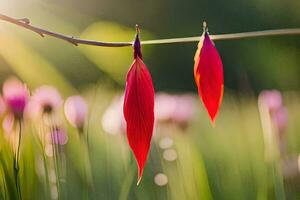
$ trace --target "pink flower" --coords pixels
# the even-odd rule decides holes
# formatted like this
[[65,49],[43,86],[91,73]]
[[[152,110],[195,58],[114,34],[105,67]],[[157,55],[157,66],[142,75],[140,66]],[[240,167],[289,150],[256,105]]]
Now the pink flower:
[[284,107],[282,107],[277,110],[277,111],[272,114],[272,119],[273,121],[277,126],[279,133],[284,133],[286,131],[288,124],[288,112],[286,108]]
[[[166,93],[160,92],[155,95],[155,110],[154,108],[156,124],[163,123],[171,123],[177,125],[181,128],[186,128],[190,121],[193,119],[197,105],[197,96],[190,94],[186,94],[174,95]],[[116,96],[106,110],[103,115],[102,120],[102,126],[104,130],[108,133],[113,135],[121,133],[125,133],[126,129],[126,123],[123,115],[122,114],[123,106],[123,102],[124,96]]]
[[158,122],[162,122],[173,123],[178,125],[183,128],[185,128],[192,119],[193,118],[197,102],[195,96],[190,94],[174,95],[163,93],[159,93],[156,95],[155,102],[155,113],[156,119]]
[[281,93],[277,90],[265,90],[260,93],[259,98],[268,108],[271,111],[278,109],[282,106],[282,97]]
[[173,98],[173,96],[169,94],[165,93],[157,93],[155,97],[155,117],[157,121],[162,122],[168,122],[171,120],[171,116],[173,115],[174,110],[176,110],[176,98]]
[[68,134],[65,128],[60,126],[55,126],[57,127],[53,127],[53,129],[48,131],[46,135],[45,133],[46,138],[45,143],[45,150],[47,155],[51,155],[52,157],[52,148],[56,148],[51,144],[56,145],[63,145],[67,144],[68,140],[69,139]]
[[34,93],[33,92],[32,100],[30,103],[29,107],[30,107],[29,111],[32,115],[32,117],[35,117],[41,114],[46,113],[50,114],[50,113],[54,112],[60,108],[63,102],[62,98],[60,94],[57,89],[51,86],[45,85],[36,89]]
[[121,96],[116,96],[112,101],[112,102],[109,106],[104,113],[102,117],[102,126],[105,132],[114,135],[122,133],[125,133],[126,129],[126,123],[124,117],[122,113],[123,109],[123,106],[124,96],[120,97]]
[[88,108],[86,101],[80,96],[70,96],[66,101],[64,107],[65,114],[67,119],[70,123],[73,126],[77,128],[82,129],[87,116]]
[[259,102],[263,104],[268,110],[273,124],[275,125],[277,129],[279,134],[282,135],[285,131],[287,129],[288,121],[288,113],[286,108],[284,107],[283,102],[282,96],[280,92],[276,90],[269,90],[267,91],[262,91],[259,96]]
[[186,124],[193,119],[197,102],[194,96],[190,94],[185,94],[176,96],[176,108],[173,113],[173,115],[172,117],[174,122],[181,124]]
[[10,112],[13,113],[16,118],[22,118],[23,116],[24,110],[28,102],[30,95],[28,90],[26,86],[16,78],[10,78],[4,82],[3,89],[3,94],[4,100]]
[[[62,128],[59,127],[55,128],[55,129],[52,134],[53,134],[52,136],[55,144],[61,145],[65,145],[66,144],[68,140],[68,136],[66,131]],[[52,133],[47,134],[49,135]]]

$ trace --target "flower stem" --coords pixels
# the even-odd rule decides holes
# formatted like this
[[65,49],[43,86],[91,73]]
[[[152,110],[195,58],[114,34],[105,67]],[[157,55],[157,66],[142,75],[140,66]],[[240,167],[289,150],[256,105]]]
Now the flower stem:
[[272,170],[272,176],[274,184],[275,195],[275,199],[278,200],[285,200],[286,198],[285,196],[285,192],[283,180],[283,175],[282,177],[280,165],[278,162],[279,161],[275,161],[271,164]]
[[80,137],[81,142],[83,147],[84,147],[84,161],[85,159],[84,165],[85,163],[84,170],[84,175],[86,180],[86,185],[84,193],[84,199],[89,199],[89,194],[90,190],[93,190],[93,184],[90,159],[89,152],[88,138],[88,134],[86,134],[86,138],[83,129],[78,129]]
[[45,133],[42,125],[39,129],[39,135],[37,139],[37,141],[41,150],[42,157],[43,161],[45,177],[46,186],[45,184],[45,190],[47,197],[47,199],[51,199],[50,183],[49,176],[49,172],[47,159],[45,151],[45,146],[44,146],[46,142],[45,141]]
[[56,180],[56,184],[58,195],[58,199],[60,199],[60,186],[59,169],[58,163],[57,152],[56,145],[54,136],[55,132],[55,128],[52,128],[51,135],[52,146],[53,158],[55,168]]
[[49,172],[48,169],[46,156],[44,152],[42,153],[43,155],[43,160],[45,173],[46,185],[46,190],[48,194],[48,198],[50,198],[51,194],[50,189]]
[[21,119],[18,120],[19,124],[19,130],[18,139],[18,143],[14,158],[14,174],[16,187],[18,195],[19,200],[22,200],[21,187],[20,183],[19,170],[19,164],[20,148],[22,132],[22,123]]

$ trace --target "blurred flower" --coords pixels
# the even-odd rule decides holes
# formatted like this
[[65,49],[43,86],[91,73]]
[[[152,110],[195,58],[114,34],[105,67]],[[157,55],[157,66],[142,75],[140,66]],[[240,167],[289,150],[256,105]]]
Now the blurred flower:
[[124,120],[123,111],[123,100],[124,96],[120,97],[121,96],[118,96],[114,98],[112,102],[106,110],[103,115],[102,120],[102,126],[104,130],[105,131],[110,134],[114,134],[113,135],[121,133],[125,133],[126,127],[125,118]]
[[272,162],[276,159],[283,157],[286,152],[285,150],[286,142],[283,137],[287,127],[288,123],[288,114],[286,109],[283,104],[282,96],[280,92],[276,90],[265,91],[261,92],[258,98],[258,105],[263,132],[264,136],[265,150],[265,155],[268,162]]
[[288,123],[288,113],[286,108],[284,107],[281,93],[279,91],[275,90],[271,90],[267,91],[262,91],[259,96],[259,103],[263,105],[268,110],[271,120],[272,123],[276,128],[279,134],[279,136],[283,135],[287,127]]
[[156,95],[155,102],[155,114],[157,122],[168,123],[174,123],[178,125],[182,128],[186,128],[188,124],[192,119],[194,115],[197,101],[196,100],[195,96],[190,94],[176,95],[172,95],[164,93],[159,93]]
[[[61,127],[57,127],[57,129],[56,127],[52,134],[53,136],[54,143],[60,145],[64,145],[66,144],[68,140],[68,136],[66,131],[62,128]],[[52,133],[47,134],[49,135]]]
[[51,86],[45,85],[36,89],[33,94],[32,99],[29,106],[29,111],[31,115],[31,117],[36,117],[40,115],[40,114],[47,113],[49,114],[54,112],[61,107],[61,106],[63,102],[61,95],[59,93],[56,88],[55,88]]
[[11,78],[7,80],[6,80],[3,85],[3,97],[6,104],[10,112],[12,112],[16,118],[22,118],[23,116],[24,110],[28,102],[30,95],[28,90],[26,86],[16,78]]
[[284,133],[286,131],[288,124],[288,112],[286,108],[284,107],[282,107],[277,110],[277,111],[273,113],[272,118],[273,121],[277,126],[279,133]]
[[175,96],[172,96],[166,93],[157,93],[155,99],[155,119],[161,122],[169,122],[173,115],[175,109],[176,111],[176,98],[172,98]]
[[45,146],[48,148],[52,147],[51,143],[52,144],[61,145],[65,145],[68,141],[68,135],[66,131],[63,127],[56,127],[52,129],[54,130],[49,130],[49,131],[46,135],[46,142]]
[[73,126],[77,128],[82,129],[87,116],[88,108],[87,104],[84,99],[80,96],[70,96],[66,101],[64,107],[65,114],[67,119],[70,123]]
[[259,100],[266,106],[267,106],[270,111],[271,112],[278,109],[282,106],[282,96],[280,92],[276,90],[264,90],[266,91],[262,91],[259,95]]
[[183,95],[177,95],[176,102],[176,109],[174,110],[173,117],[173,121],[182,125],[186,124],[193,118],[196,106],[196,101],[193,95],[185,94]]
[[[179,126],[184,129],[192,119],[195,113],[197,102],[196,98],[193,94],[172,95],[165,93],[157,93],[155,96],[155,117],[156,123],[173,123]],[[102,120],[102,127],[107,133],[112,134],[125,133],[126,125],[124,117],[122,113],[123,109],[123,100],[124,96],[116,96],[106,110],[103,115]]]

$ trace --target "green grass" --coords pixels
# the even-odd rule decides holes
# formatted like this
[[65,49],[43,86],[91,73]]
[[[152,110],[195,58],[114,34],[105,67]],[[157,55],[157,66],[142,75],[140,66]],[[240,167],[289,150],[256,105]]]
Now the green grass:
[[[151,150],[143,179],[139,186],[136,186],[137,176],[137,167],[128,146],[125,135],[110,135],[104,132],[101,126],[101,120],[103,112],[113,96],[114,92],[109,92],[104,88],[86,90],[86,95],[90,105],[90,115],[86,129],[89,133],[88,156],[86,147],[82,142],[76,129],[70,127],[65,123],[68,131],[69,141],[63,148],[66,160],[65,164],[66,168],[65,180],[61,182],[61,199],[117,199],[121,200],[130,199],[179,199],[283,199],[284,195],[289,199],[298,199],[300,195],[299,189],[294,185],[300,182],[297,177],[287,180],[282,176],[279,159],[271,163],[266,161],[265,157],[263,136],[256,99],[252,97],[240,98],[233,96],[226,96],[214,128],[210,123],[207,116],[200,103],[197,113],[187,129],[183,129],[171,124],[159,124],[153,139]],[[45,177],[39,175],[37,168],[42,166],[42,151],[37,141],[36,125],[27,121],[25,126],[21,149],[20,172],[23,199],[49,199]],[[0,199],[16,199],[17,197],[13,175],[13,162],[12,152],[2,133],[0,141],[0,189]],[[289,113],[289,127],[284,138],[287,144],[286,156],[297,155],[300,149],[300,140],[298,136],[300,111],[299,97],[292,93],[285,93],[285,100]],[[173,139],[174,143],[171,148],[176,151],[178,158],[174,161],[168,161],[163,158],[164,150],[159,147],[159,141],[166,136]],[[168,183],[164,186],[155,185],[154,178],[157,173],[164,173],[168,178]],[[91,177],[87,180],[89,172]],[[87,164],[90,159],[90,166]]]

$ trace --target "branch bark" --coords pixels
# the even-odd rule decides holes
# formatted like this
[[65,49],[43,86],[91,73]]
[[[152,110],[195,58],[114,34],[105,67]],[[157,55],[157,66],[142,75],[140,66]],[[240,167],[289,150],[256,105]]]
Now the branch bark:
[[[95,46],[110,47],[121,47],[132,46],[133,42],[109,42],[89,40],[77,38],[73,36],[66,35],[51,31],[32,25],[31,24],[29,19],[27,18],[18,19],[14,18],[1,14],[0,15],[0,20],[8,22],[24,28],[34,32],[38,34],[43,37],[46,35],[60,39],[68,42],[74,45],[78,46],[79,44]],[[239,33],[226,34],[210,35],[212,40],[229,40],[244,39],[256,37],[276,36],[285,35],[300,35],[300,28],[294,28],[290,29],[280,29],[259,31]],[[142,40],[141,44],[146,45],[165,44],[180,43],[197,42],[200,40],[200,36],[196,36],[194,37],[174,38],[143,41]]]

